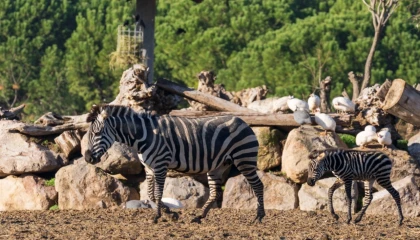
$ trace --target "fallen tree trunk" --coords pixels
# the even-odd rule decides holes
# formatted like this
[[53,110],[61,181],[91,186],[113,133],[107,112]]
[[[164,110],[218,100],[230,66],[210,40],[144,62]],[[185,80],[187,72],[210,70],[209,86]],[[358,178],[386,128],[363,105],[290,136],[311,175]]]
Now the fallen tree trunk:
[[67,123],[62,125],[54,126],[47,126],[35,125],[31,124],[19,123],[18,125],[8,129],[9,132],[16,132],[32,136],[44,136],[56,134],[60,134],[65,131],[72,130],[78,130],[87,131],[90,125],[91,124],[86,122],[82,122],[80,123]]
[[416,126],[420,126],[420,92],[413,87],[408,84],[402,79],[394,79],[388,92],[386,95],[383,106],[382,105],[383,110],[403,120]]
[[[230,115],[238,117],[244,120],[248,124],[252,126],[269,126],[292,127],[296,127],[300,126],[294,119],[293,114],[267,114],[254,112],[254,113],[225,112],[203,111],[192,111],[178,110],[174,110],[169,113],[172,116],[187,117],[189,118],[206,117],[223,116]],[[352,115],[328,114],[333,117],[337,124],[342,127],[347,127],[351,126]],[[312,124],[316,124],[313,115],[312,118]]]
[[204,104],[213,108],[217,110],[230,112],[255,113],[255,111],[240,106],[236,104],[217,97],[212,96],[212,95],[194,90],[177,84],[168,80],[159,79],[156,84],[158,87],[170,92]]

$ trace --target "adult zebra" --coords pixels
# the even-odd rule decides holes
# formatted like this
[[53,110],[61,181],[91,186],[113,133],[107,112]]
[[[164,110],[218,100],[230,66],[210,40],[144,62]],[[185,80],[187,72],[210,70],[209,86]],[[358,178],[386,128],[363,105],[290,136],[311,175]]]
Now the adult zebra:
[[329,149],[325,150],[313,150],[309,155],[310,161],[308,171],[307,185],[314,186],[316,181],[327,171],[331,171],[337,178],[336,182],[330,187],[328,194],[328,202],[331,214],[337,220],[338,216],[334,211],[332,200],[333,194],[335,190],[344,184],[346,193],[346,198],[348,206],[348,214],[347,223],[351,222],[351,186],[353,180],[360,180],[364,181],[365,192],[365,196],[363,200],[363,206],[360,213],[355,219],[355,223],[360,222],[372,199],[372,186],[375,180],[392,195],[395,201],[398,209],[399,219],[399,225],[402,225],[403,217],[399,192],[395,190],[391,183],[390,178],[392,163],[388,156],[383,153],[376,151],[365,151],[337,149]]
[[239,118],[230,116],[195,119],[177,117],[152,115],[148,112],[137,112],[128,107],[111,105],[94,105],[86,120],[91,123],[88,133],[88,147],[85,153],[85,160],[93,164],[99,162],[102,156],[115,141],[124,143],[137,149],[141,160],[149,170],[147,174],[148,194],[150,199],[159,205],[154,220],[155,224],[161,215],[161,208],[168,210],[161,201],[167,169],[173,169],[180,172],[189,173],[207,173],[210,190],[210,197],[204,205],[202,215],[197,217],[192,221],[200,222],[200,219],[205,218],[213,202],[221,197],[222,173],[233,163],[249,182],[258,200],[257,216],[254,221],[258,219],[260,222],[265,215],[263,197],[263,184],[259,178],[256,171],[258,144],[255,134],[247,124]]

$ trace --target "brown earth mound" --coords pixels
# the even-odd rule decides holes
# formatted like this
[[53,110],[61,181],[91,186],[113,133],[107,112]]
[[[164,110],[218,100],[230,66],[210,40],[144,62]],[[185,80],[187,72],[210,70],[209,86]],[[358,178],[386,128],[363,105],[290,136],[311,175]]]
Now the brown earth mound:
[[287,211],[268,210],[267,215],[261,224],[254,224],[250,223],[255,216],[256,212],[252,211],[225,209],[213,209],[205,220],[200,224],[190,222],[196,214],[200,214],[198,210],[186,210],[180,211],[180,219],[176,222],[172,222],[169,215],[164,215],[158,224],[153,224],[152,219],[154,213],[151,209],[125,210],[106,210],[74,211],[13,211],[0,213],[0,239],[333,239],[420,239],[420,218],[406,219],[401,227],[397,226],[397,216],[390,215],[382,216],[367,216],[357,225],[352,224],[348,225],[343,222],[347,216],[343,213],[339,213],[340,217],[338,221],[333,220],[326,211],[306,212],[297,210]]

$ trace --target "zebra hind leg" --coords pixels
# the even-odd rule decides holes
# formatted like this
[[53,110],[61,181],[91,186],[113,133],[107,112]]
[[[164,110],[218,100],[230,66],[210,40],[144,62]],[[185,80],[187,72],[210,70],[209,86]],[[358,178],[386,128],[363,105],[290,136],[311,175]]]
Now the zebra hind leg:
[[254,161],[249,161],[248,157],[247,160],[243,161],[239,159],[234,160],[234,163],[237,168],[246,179],[251,186],[257,198],[258,203],[257,214],[256,219],[255,217],[254,222],[258,220],[261,223],[264,216],[265,216],[264,203],[264,195],[263,197],[264,186],[262,182],[257,174],[256,160],[256,156]]
[[399,226],[401,226],[404,219],[401,206],[401,201],[399,192],[393,187],[389,178],[388,176],[386,179],[378,179],[377,181],[379,185],[380,185],[388,191],[391,195],[396,203],[398,211],[399,217],[399,223],[398,221]]
[[339,179],[337,179],[333,185],[330,188],[328,192],[328,203],[331,215],[332,215],[335,220],[338,220],[339,218],[339,216],[335,213],[333,205],[333,195],[336,189],[337,189],[343,185],[343,182]]
[[202,208],[202,213],[201,215],[194,218],[191,222],[201,223],[201,219],[204,219],[207,215],[213,204],[215,202],[221,198],[222,196],[222,189],[221,187],[223,183],[222,180],[222,176],[223,174],[230,165],[228,164],[207,173],[208,178],[208,182],[210,190],[210,195],[204,206]]
[[351,207],[352,203],[351,192],[352,183],[352,179],[348,179],[344,180],[346,195],[346,199],[348,207],[348,211],[347,224],[349,224],[351,222],[352,218],[352,212]]
[[374,181],[375,180],[371,180],[369,181],[365,181],[364,184],[365,192],[365,196],[363,199],[363,206],[360,212],[356,218],[354,222],[356,223],[360,222],[367,209],[371,202],[373,197],[372,194],[372,188]]

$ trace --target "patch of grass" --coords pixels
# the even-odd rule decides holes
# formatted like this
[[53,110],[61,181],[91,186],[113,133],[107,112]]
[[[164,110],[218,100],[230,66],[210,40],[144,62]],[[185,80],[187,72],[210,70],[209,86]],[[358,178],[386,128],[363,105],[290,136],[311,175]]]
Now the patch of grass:
[[47,180],[45,181],[45,185],[48,186],[55,186],[55,178],[51,178],[53,179]]
[[54,211],[55,211],[59,210],[59,206],[56,204],[52,206],[48,209]]
[[397,140],[397,145],[395,146],[399,149],[403,150],[408,151],[408,141],[406,140]]
[[355,136],[347,134],[338,134],[341,140],[346,144],[348,148],[353,148],[357,146],[356,143],[355,138],[356,140]]

